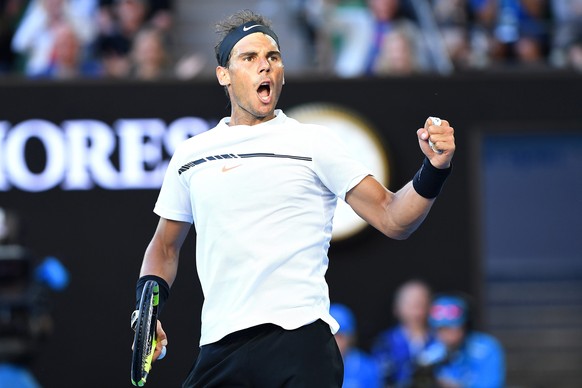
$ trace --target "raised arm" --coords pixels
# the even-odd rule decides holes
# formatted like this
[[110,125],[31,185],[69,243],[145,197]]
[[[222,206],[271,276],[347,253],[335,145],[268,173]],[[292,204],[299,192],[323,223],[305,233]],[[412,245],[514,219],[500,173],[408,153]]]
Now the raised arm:
[[179,252],[191,226],[189,223],[169,220],[161,217],[153,237],[146,250],[142,264],[140,273],[140,277],[147,275],[155,275],[162,278],[171,286],[175,279],[177,271],[179,258]]
[[[434,187],[435,181],[439,182],[439,176],[445,176],[446,170],[450,168],[452,158],[455,150],[454,131],[447,121],[442,120],[440,127],[433,124],[429,118],[424,127],[416,131],[420,147],[431,165],[425,164],[415,178],[415,186],[412,181],[408,183],[396,193],[392,193],[371,176],[365,178],[346,194],[346,201],[360,217],[389,237],[396,239],[406,239],[415,231],[425,218],[433,204],[436,196],[431,193],[431,187],[438,193],[438,187]],[[435,151],[430,147],[428,142],[429,138],[434,145]]]

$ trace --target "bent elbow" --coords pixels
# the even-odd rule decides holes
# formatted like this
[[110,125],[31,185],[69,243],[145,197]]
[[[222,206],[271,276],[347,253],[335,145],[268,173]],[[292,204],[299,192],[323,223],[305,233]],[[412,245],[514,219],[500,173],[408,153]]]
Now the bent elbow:
[[412,235],[413,231],[401,230],[396,231],[394,230],[390,230],[388,231],[384,231],[383,234],[392,239],[401,241],[407,239]]
[[395,240],[406,240],[415,232],[419,225],[397,226],[392,225],[392,227],[387,227],[383,229],[383,232],[386,236]]
[[388,218],[381,225],[380,231],[386,236],[395,240],[405,240],[409,238],[416,230],[420,224],[420,222],[416,222],[402,223],[396,221]]
[[400,234],[396,234],[391,237],[392,239],[400,241],[406,240],[410,237],[412,233],[398,233]]

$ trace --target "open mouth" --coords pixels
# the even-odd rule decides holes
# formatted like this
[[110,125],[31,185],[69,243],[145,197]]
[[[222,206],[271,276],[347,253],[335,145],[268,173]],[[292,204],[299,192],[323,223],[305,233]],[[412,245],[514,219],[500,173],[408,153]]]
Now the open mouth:
[[257,90],[257,93],[259,97],[263,102],[267,103],[270,101],[271,91],[271,87],[270,82],[264,82],[259,85],[259,86]]

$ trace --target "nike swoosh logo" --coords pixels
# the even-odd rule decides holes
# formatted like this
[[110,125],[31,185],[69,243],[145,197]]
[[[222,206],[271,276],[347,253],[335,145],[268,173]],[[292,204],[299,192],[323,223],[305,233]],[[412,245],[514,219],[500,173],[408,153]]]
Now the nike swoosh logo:
[[260,24],[256,24],[256,25],[249,26],[245,26],[243,27],[243,31],[245,32],[255,27],[260,26],[261,26]]
[[243,164],[237,164],[239,165],[230,166],[232,167],[227,167],[226,165],[222,167],[222,172],[224,173],[241,166]]

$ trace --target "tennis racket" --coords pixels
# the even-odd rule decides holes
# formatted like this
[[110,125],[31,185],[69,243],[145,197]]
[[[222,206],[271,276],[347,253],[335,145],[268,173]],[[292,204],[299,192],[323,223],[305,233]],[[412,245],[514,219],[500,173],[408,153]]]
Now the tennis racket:
[[159,298],[159,286],[157,282],[153,280],[148,280],[144,286],[139,307],[132,315],[131,324],[135,331],[131,370],[131,380],[133,385],[140,387],[144,386],[152,366],[152,361],[156,346],[157,317]]

